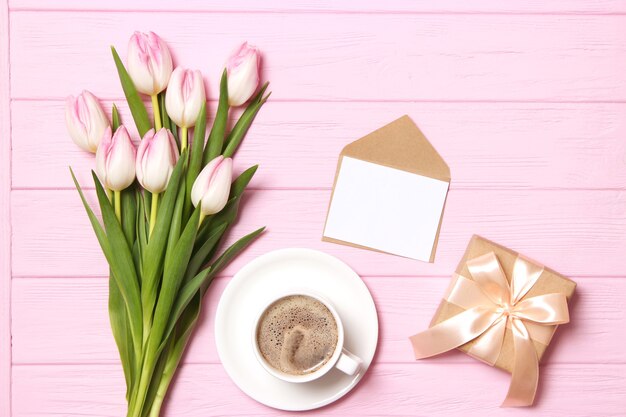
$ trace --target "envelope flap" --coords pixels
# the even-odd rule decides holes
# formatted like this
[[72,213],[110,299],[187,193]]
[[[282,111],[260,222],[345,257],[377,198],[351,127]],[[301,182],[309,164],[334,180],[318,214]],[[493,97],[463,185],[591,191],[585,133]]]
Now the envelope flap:
[[347,156],[433,178],[450,182],[450,170],[446,163],[412,120],[406,115],[347,145],[342,151],[342,155]]

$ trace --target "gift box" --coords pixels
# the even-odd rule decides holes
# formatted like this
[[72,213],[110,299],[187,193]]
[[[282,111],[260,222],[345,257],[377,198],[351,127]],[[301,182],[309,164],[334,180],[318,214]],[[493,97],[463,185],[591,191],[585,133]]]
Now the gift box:
[[530,406],[534,398],[538,376],[538,364],[551,340],[558,325],[569,322],[567,303],[575,291],[576,283],[552,270],[526,258],[518,253],[474,234],[457,268],[450,285],[431,322],[429,330],[410,337],[417,359],[422,359],[456,348],[484,362],[513,374],[511,387],[504,405],[515,406]]

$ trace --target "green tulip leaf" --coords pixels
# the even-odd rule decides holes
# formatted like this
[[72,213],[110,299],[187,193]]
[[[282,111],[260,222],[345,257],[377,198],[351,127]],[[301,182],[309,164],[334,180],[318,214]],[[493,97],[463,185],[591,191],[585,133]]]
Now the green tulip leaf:
[[190,261],[185,275],[184,282],[190,281],[194,275],[196,275],[205,262],[206,258],[220,240],[228,225],[227,223],[222,223],[216,227],[209,229],[209,235],[208,237],[193,254]]
[[249,104],[231,131],[227,138],[223,155],[226,157],[232,157],[241,142],[245,136],[256,115],[272,93],[268,93],[265,97],[264,93],[269,84],[265,83],[261,89]]
[[165,96],[166,92],[164,91],[159,93],[158,97],[160,112],[162,120],[162,125],[169,130],[173,135],[177,144],[180,150],[180,142],[177,127],[174,122],[170,119],[168,114],[166,110],[165,101]]
[[215,119],[209,136],[207,146],[204,152],[203,163],[204,165],[208,164],[211,160],[220,155],[223,147],[224,138],[228,119],[229,106],[228,99],[228,89],[227,72],[225,68],[221,76],[219,101]]
[[255,174],[258,168],[258,165],[255,165],[242,172],[231,185],[230,196],[228,197],[232,199],[232,198],[241,196],[243,192]]
[[[169,343],[163,350],[159,356],[154,372],[155,377],[151,379],[142,412],[142,417],[149,417],[153,404],[157,401],[157,406],[160,406],[160,402],[164,400],[161,396],[158,401],[157,396],[161,383],[161,378],[156,376],[163,376],[169,359],[169,351],[173,348],[173,343]],[[160,414],[152,414],[152,416],[157,416]]]
[[194,134],[186,180],[186,193],[184,213],[184,217],[188,218],[191,211],[191,191],[194,183],[202,167],[203,150],[206,132],[206,102],[204,102],[198,115],[194,129]]
[[[237,206],[233,207],[233,201],[242,195],[243,192],[251,180],[258,168],[258,164],[249,168],[239,175],[231,185],[231,188],[229,197],[229,201],[225,207],[221,212],[211,217],[207,217],[200,228],[198,235],[197,241],[203,242],[210,232],[210,228],[214,218],[218,218],[218,224],[226,218],[231,218],[234,220],[237,214]],[[196,248],[200,246],[196,243]],[[232,220],[226,222],[232,222]]]
[[[157,374],[162,376],[158,381],[158,392],[167,392],[176,370],[182,358],[186,346],[190,338],[199,316],[201,297],[197,294],[177,326],[175,337],[170,338],[170,341],[164,350],[160,359],[165,358],[166,362],[162,371]],[[160,415],[160,411],[163,400],[163,397],[152,402],[150,406],[150,416],[156,416]],[[142,417],[146,417],[145,413]]]
[[202,287],[208,287],[209,281],[213,279],[234,257],[244,249],[258,236],[266,229],[263,227],[247,235],[240,239],[228,248],[216,261],[213,265],[205,269],[199,273],[183,286],[172,310],[166,331],[164,335],[163,341],[166,342],[178,320],[189,303]]
[[[112,274],[109,278],[109,298],[108,302],[109,318],[112,331],[120,356],[125,377],[127,390],[125,395],[129,401],[134,381],[135,368],[139,359],[134,357],[132,336],[130,328],[130,318],[121,293],[117,284]],[[138,246],[139,241],[134,241],[137,230],[136,224],[137,218],[137,195],[138,191],[131,187],[121,192],[122,202],[122,222],[124,233],[129,244],[132,248],[133,259],[136,272],[139,276],[140,273],[141,257]]]
[[155,312],[154,326],[153,331],[156,338],[159,334],[160,325],[165,326],[168,320],[170,309],[175,300],[191,257],[194,243],[196,236],[200,212],[198,207],[192,215],[172,252],[172,256],[166,259],[164,270],[162,286],[159,295],[159,300]]
[[[168,320],[168,325],[163,334],[161,343],[152,357],[160,353],[168,357],[166,366],[163,373],[159,372],[153,375],[159,375],[159,388],[160,392],[166,392],[172,379],[176,369],[179,364],[186,346],[199,317],[202,298],[216,274],[220,271],[243,249],[265,229],[262,228],[243,238],[234,244],[221,256],[216,261],[213,268],[209,267],[197,274],[192,283],[185,282],[174,305],[169,317],[175,317],[179,316],[176,320],[172,320],[173,326]],[[238,187],[233,186],[230,192],[241,193],[254,174],[256,166],[246,171],[246,175],[242,174],[235,182]],[[151,407],[151,415],[158,414],[161,404],[157,400]],[[219,239],[223,233],[222,229],[224,225],[216,230],[215,237]],[[192,294],[191,299],[188,294]]]
[[112,45],[111,49],[122,87],[132,115],[139,133],[143,137],[147,131],[151,129],[152,125],[145,106],[132,80],[124,66],[115,48]]
[[117,107],[114,103],[112,109],[112,128],[113,132],[115,132],[121,124],[120,117]]
[[136,233],[137,207],[136,191],[134,185],[132,185],[121,192],[122,225],[123,230],[129,247],[133,247],[135,239]]
[[[212,234],[216,227],[223,225],[230,226],[234,221],[237,215],[240,199],[240,197],[235,197],[228,202],[224,209],[214,216],[211,221],[206,230],[202,230],[206,234]],[[198,264],[201,266],[208,263],[213,257],[217,249],[217,245],[213,245],[213,247],[206,251],[202,251],[202,247],[198,247],[193,256],[200,256],[197,260]],[[197,239],[197,243],[202,240]]]
[[[132,385],[134,365],[133,350],[133,344],[126,304],[118,287],[117,280],[113,277],[112,272],[109,281],[109,313],[112,332],[119,351],[127,387],[127,399]],[[82,189],[70,167],[71,175],[98,241],[107,260],[112,259],[112,255],[109,242],[105,232],[85,198]]]
[[133,354],[132,333],[131,335],[128,313],[121,293],[114,277],[110,275],[109,280],[109,295],[108,304],[109,318],[112,331],[119,353],[127,388],[126,397],[128,401],[133,386],[134,358]]
[[[141,303],[139,283],[131,251],[123,231],[105,191],[95,173],[92,170],[92,174],[107,236],[109,238],[111,259],[107,259],[112,271],[121,294],[125,302],[130,320],[130,326],[133,337],[133,344],[136,352],[140,352],[142,344]],[[140,353],[135,356],[139,357]]]
[[154,308],[157,298],[157,293],[160,275],[162,271],[164,262],[164,253],[166,246],[176,200],[181,179],[183,172],[183,166],[187,155],[186,151],[181,156],[173,171],[164,194],[164,196],[160,202],[153,232],[149,237],[148,244],[145,251],[144,258],[144,263],[142,273],[142,288],[141,295],[143,314],[144,328],[149,329],[151,325]]
[[139,275],[141,276],[143,272],[143,263],[144,255],[148,242],[148,227],[149,227],[145,213],[144,206],[144,199],[141,192],[137,190],[136,197],[137,202],[136,237],[136,243],[139,261],[136,266],[141,272]]
[[163,337],[162,346],[172,340],[170,338],[176,326],[179,319],[184,313],[186,308],[194,297],[200,293],[198,291],[202,284],[208,280],[213,278],[215,276],[210,274],[210,267],[208,267],[200,272],[182,288],[174,306],[173,306],[169,321]]
[[174,208],[172,220],[170,227],[170,231],[166,250],[165,263],[166,265],[170,260],[170,258],[173,254],[176,245],[180,236],[183,224],[183,209],[185,197],[185,178],[182,178]]
[[[164,265],[163,278],[156,305],[151,329],[148,337],[142,370],[142,378],[152,378],[158,357],[164,347],[162,340],[170,315],[172,308],[177,296],[189,259],[191,255],[196,234],[200,211],[196,208],[178,241],[169,261]],[[138,404],[141,408],[146,397],[149,386],[140,384],[137,398]]]
[[253,232],[241,238],[228,248],[216,261],[211,267],[212,271],[210,272],[213,274],[217,274],[223,270],[232,260],[236,256],[244,249],[255,239],[262,233],[265,231],[265,227],[261,227]]

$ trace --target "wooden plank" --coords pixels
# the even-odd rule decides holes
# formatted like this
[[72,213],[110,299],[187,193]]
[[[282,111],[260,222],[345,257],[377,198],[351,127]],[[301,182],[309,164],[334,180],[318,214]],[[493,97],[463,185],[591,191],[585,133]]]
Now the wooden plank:
[[106,10],[129,11],[183,11],[206,12],[222,11],[235,12],[270,12],[274,13],[295,12],[362,13],[567,13],[622,13],[626,11],[626,3],[622,0],[605,0],[601,1],[573,0],[544,1],[536,0],[516,0],[504,2],[495,0],[446,0],[434,2],[405,0],[394,0],[382,2],[356,2],[348,0],[276,0],[261,2],[250,0],[232,0],[227,2],[199,0],[189,0],[182,2],[173,2],[165,0],[141,0],[130,3],[122,0],[97,1],[59,0],[52,2],[44,0],[9,0],[11,10]]
[[9,38],[9,16],[7,0],[0,0],[0,415],[9,416],[11,412],[11,280],[11,229],[10,204],[11,182],[11,148],[10,81]]
[[[360,385],[345,399],[315,412],[315,416],[381,416],[423,416],[438,417],[454,415],[490,417],[530,413],[527,409],[513,410],[499,407],[509,383],[509,375],[478,362],[467,364],[439,364],[426,361],[413,364],[374,364]],[[73,366],[16,366],[14,373],[14,417],[39,417],[43,415],[62,415],[68,417],[104,417],[124,415],[124,386],[121,368],[110,365],[77,365]],[[538,398],[531,412],[546,417],[566,416],[573,417],[622,417],[626,404],[626,365],[577,364],[545,366],[541,370]],[[259,405],[240,391],[228,377],[220,364],[207,365],[191,365],[181,368],[163,414],[171,417],[240,416],[262,416],[293,415]],[[588,395],[580,395],[583,389]]]
[[[317,188],[331,185],[339,152],[344,145],[391,121],[403,114],[411,115],[452,168],[452,189],[533,188],[626,188],[626,174],[624,160],[626,149],[626,104],[444,103],[360,103],[278,102],[270,101],[259,114],[235,160],[237,167],[247,167],[257,163],[261,167],[255,179],[255,186],[263,188]],[[64,122],[62,101],[13,101],[12,115],[13,137],[13,188],[74,188],[66,165],[72,165],[85,183],[94,164],[93,156],[80,150],[69,138]],[[118,103],[124,121],[130,126],[134,125],[125,105]],[[45,141],[33,132],[45,132]],[[104,102],[104,106],[109,110],[113,102]]]
[[[107,310],[107,278],[23,278],[13,280],[13,362],[17,364],[78,364],[83,363],[116,364],[120,361],[110,331]],[[549,365],[559,363],[626,363],[623,350],[623,340],[615,336],[615,332],[626,327],[626,317],[621,310],[621,302],[626,296],[626,278],[595,278],[578,278],[577,296],[570,306],[572,323],[561,327],[544,363]],[[427,327],[449,283],[449,278],[373,277],[363,278],[376,301],[381,330],[376,361],[383,363],[412,362],[412,353],[407,337]],[[202,320],[185,357],[185,363],[219,363],[213,333],[215,312],[221,294],[230,277],[220,277],[214,284],[207,296]],[[474,360],[460,353],[447,355],[432,360],[440,363],[468,363]]]
[[122,95],[107,45],[117,45],[123,56],[132,31],[157,28],[175,53],[176,61],[187,67],[202,69],[209,78],[209,95],[215,98],[219,73],[227,56],[242,40],[250,40],[265,52],[263,78],[272,81],[273,97],[278,100],[414,100],[577,101],[626,101],[626,61],[622,59],[626,51],[626,37],[622,36],[626,16],[483,15],[393,14],[324,14],[324,30],[320,30],[319,17],[313,14],[195,13],[16,12],[11,15],[12,98],[61,98],[85,87],[104,98],[116,98]]
[[[618,191],[560,191],[454,190],[449,192],[435,264],[431,264],[320,241],[330,192],[326,190],[260,190],[247,192],[242,205],[240,218],[227,242],[265,224],[269,230],[225,270],[224,274],[231,274],[252,258],[270,250],[287,247],[309,247],[329,252],[351,265],[362,275],[448,276],[455,268],[472,234],[477,233],[519,251],[569,276],[622,276],[624,272],[623,250],[626,246],[626,193]],[[106,275],[107,267],[75,190],[54,191],[14,191],[12,197],[13,227],[13,276],[89,277]],[[95,203],[95,193],[87,192],[88,199]]]

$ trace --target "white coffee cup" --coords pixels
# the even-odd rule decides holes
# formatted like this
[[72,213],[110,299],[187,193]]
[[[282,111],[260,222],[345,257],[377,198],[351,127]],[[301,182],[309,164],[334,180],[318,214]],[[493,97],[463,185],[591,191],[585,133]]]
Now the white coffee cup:
[[[263,304],[263,308],[261,309],[256,317],[252,330],[252,342],[255,355],[259,362],[267,372],[277,378],[287,382],[298,383],[309,382],[320,378],[330,371],[331,369],[336,368],[348,375],[355,375],[359,370],[362,363],[361,359],[344,348],[344,330],[342,322],[337,312],[330,302],[324,298],[307,290],[298,289],[284,292],[277,296],[273,297]],[[334,352],[328,361],[318,369],[310,373],[299,375],[288,374],[277,369],[270,365],[265,359],[260,351],[257,340],[257,332],[260,321],[267,309],[274,303],[283,298],[297,295],[301,295],[310,297],[319,301],[330,311],[337,325],[337,342]]]

